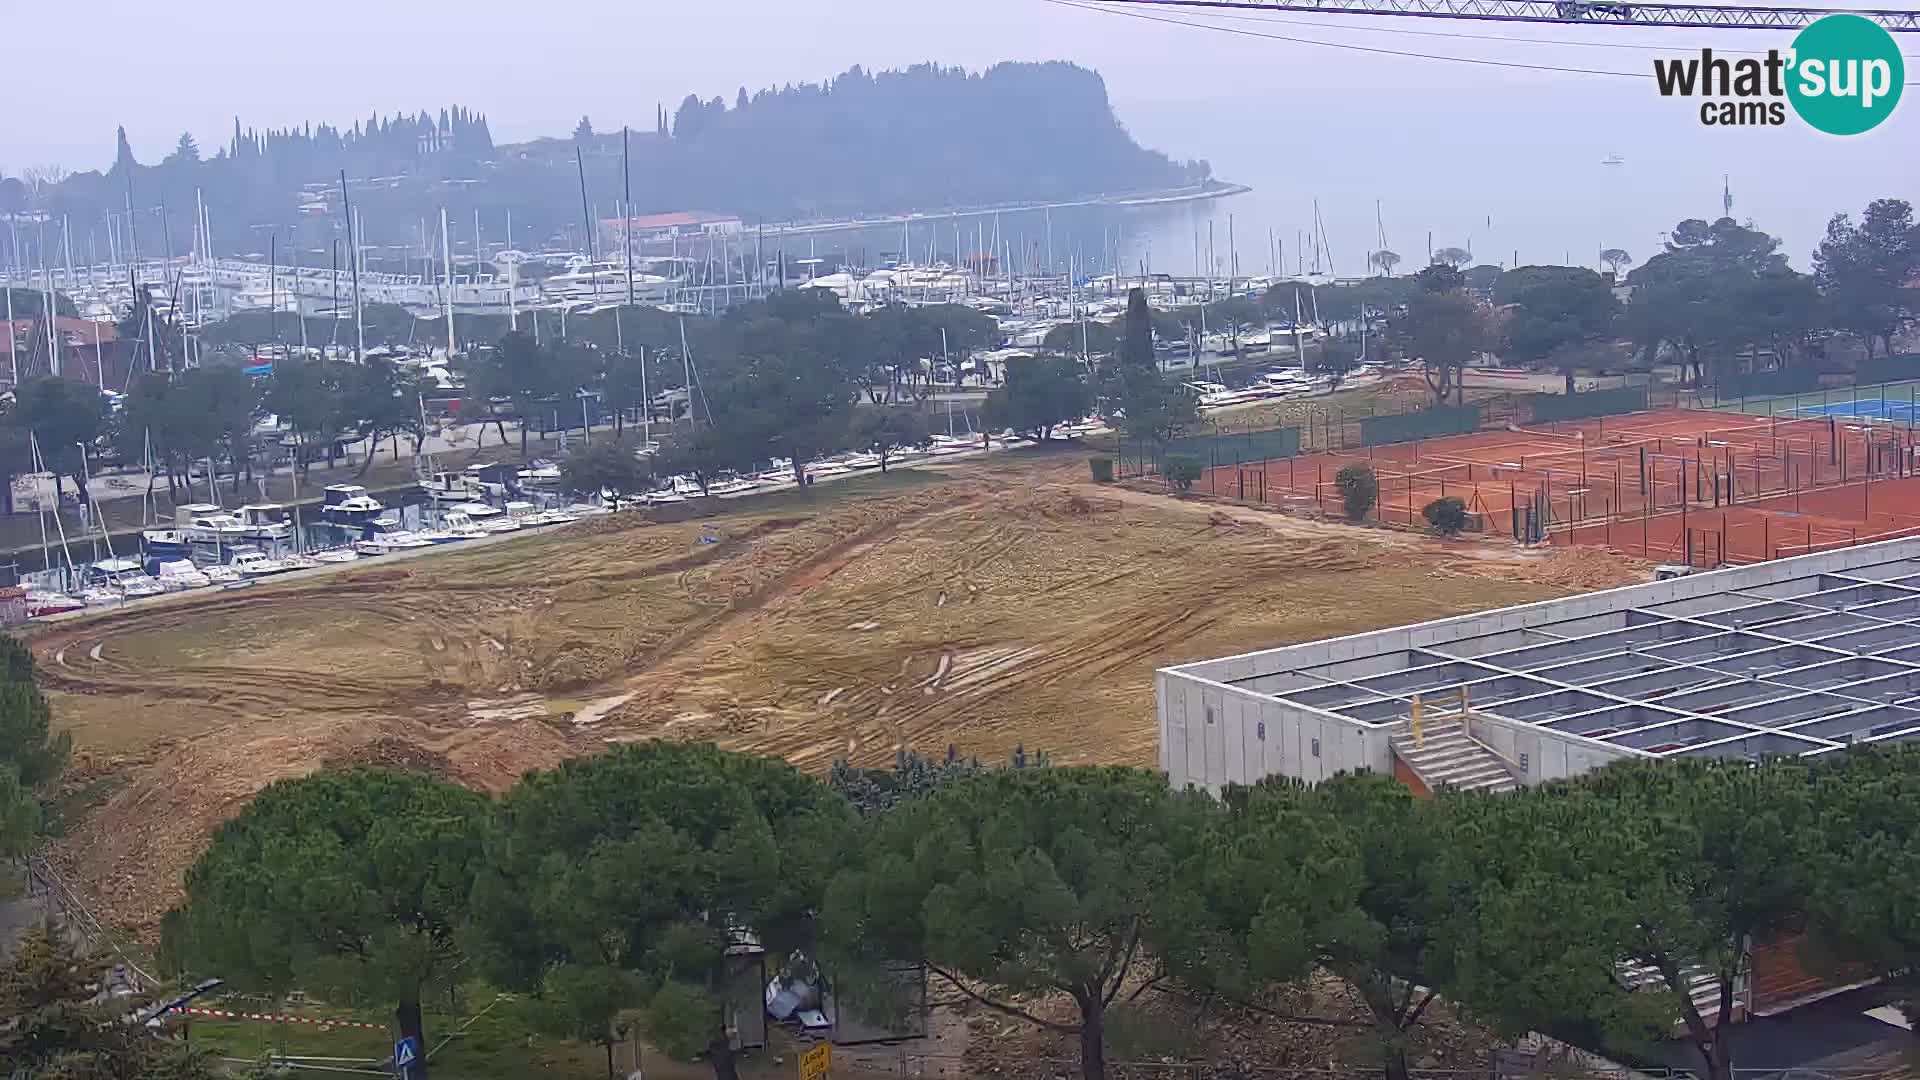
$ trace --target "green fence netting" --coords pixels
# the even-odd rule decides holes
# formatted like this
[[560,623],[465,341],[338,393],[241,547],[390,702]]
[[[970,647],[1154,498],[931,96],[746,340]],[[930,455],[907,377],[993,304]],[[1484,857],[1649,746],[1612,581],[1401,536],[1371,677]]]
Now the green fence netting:
[[1648,388],[1642,386],[1588,391],[1571,394],[1534,394],[1526,398],[1526,414],[1530,422],[1541,423],[1615,415],[1648,409]]
[[1920,352],[1862,359],[1856,366],[1856,385],[1865,386],[1883,383],[1920,379]]
[[1787,369],[1730,374],[1723,377],[1716,386],[1717,397],[1723,402],[1752,397],[1779,396],[1806,392],[1819,388],[1818,373],[1808,368]]
[[1293,427],[1242,432],[1189,436],[1164,443],[1131,439],[1123,441],[1118,452],[1116,473],[1121,479],[1162,473],[1165,459],[1175,456],[1191,457],[1208,469],[1292,457],[1300,453],[1301,429]]
[[1441,406],[1422,411],[1369,417],[1360,421],[1360,444],[1367,446],[1474,432],[1481,427],[1481,408],[1477,405]]

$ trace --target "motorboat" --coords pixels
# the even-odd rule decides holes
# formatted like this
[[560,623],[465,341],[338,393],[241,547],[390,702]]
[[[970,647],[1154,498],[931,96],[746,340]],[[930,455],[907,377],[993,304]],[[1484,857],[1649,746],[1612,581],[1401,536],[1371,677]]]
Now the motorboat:
[[82,609],[87,606],[84,600],[65,593],[28,588],[26,599],[28,617],[33,618],[44,617]]
[[148,529],[141,532],[141,549],[145,558],[168,561],[190,557],[192,546],[186,532],[180,529]]
[[441,526],[444,531],[452,535],[454,539],[459,540],[484,538],[489,534],[479,526],[465,513],[455,510],[450,510],[444,515]]
[[735,476],[709,483],[708,494],[717,497],[731,497],[758,490],[759,486],[755,481]]
[[125,602],[126,597],[120,591],[107,585],[102,584],[84,588],[75,593],[75,597],[87,607],[102,607]]
[[244,538],[245,529],[240,519],[214,504],[186,504],[175,509],[175,531],[181,534],[187,543],[223,545],[236,543]]
[[341,564],[357,561],[361,556],[352,547],[331,549],[315,552],[311,557],[317,562],[323,564]]
[[197,567],[188,559],[159,562],[154,578],[165,591],[172,592],[204,587],[212,584],[211,578]]
[[201,571],[213,585],[230,585],[243,580],[242,575],[233,567],[225,565],[213,565],[203,567]]
[[244,549],[233,553],[229,566],[243,578],[256,578],[285,572],[295,568],[286,564],[283,560],[275,559],[258,550]]
[[880,455],[869,452],[856,452],[842,456],[840,460],[848,469],[859,470],[863,469],[878,468],[881,463]]
[[292,537],[292,523],[287,509],[279,504],[264,503],[245,505],[239,508],[238,514],[243,530],[243,536],[248,539],[282,541]]
[[930,438],[929,453],[934,456],[946,456],[980,448],[977,436],[940,435],[936,434]]
[[612,514],[612,510],[606,506],[588,503],[573,503],[566,506],[562,511],[575,519]]
[[663,488],[648,492],[644,497],[647,505],[651,506],[683,503],[687,502],[687,498],[670,488]]
[[104,586],[114,590],[128,600],[158,595],[165,591],[162,585],[147,574],[142,564],[136,560],[123,558],[111,558],[94,563],[85,571],[89,584]]
[[822,459],[809,463],[804,472],[815,478],[845,474],[852,471],[851,466],[841,461],[830,459]]
[[367,524],[380,516],[385,508],[380,502],[371,497],[363,486],[342,484],[326,486],[320,514],[322,518],[331,523],[349,526],[358,526]]
[[510,521],[522,526],[531,526],[545,523],[534,519],[540,516],[541,512],[535,504],[525,501],[508,501],[504,507],[504,512]]
[[449,512],[461,512],[479,529],[489,534],[516,531],[521,528],[521,524],[499,508],[484,503],[474,502],[463,502],[450,507]]
[[671,489],[677,494],[687,499],[703,497],[708,494],[708,489],[702,486],[696,478],[684,475],[678,475],[671,478]]
[[476,498],[478,494],[467,472],[436,471],[420,483],[420,487],[429,498],[439,500],[468,500]]
[[313,569],[322,565],[320,561],[310,555],[298,552],[282,555],[279,560],[286,570],[298,570]]
[[536,461],[529,467],[515,472],[516,480],[523,489],[542,490],[557,490],[563,480],[562,470],[554,463],[543,461]]
[[489,521],[498,519],[506,516],[501,509],[482,502],[461,502],[448,507],[449,512],[460,512],[476,523],[483,525]]
[[384,517],[368,523],[360,540],[353,545],[354,550],[362,554],[384,554],[392,551],[417,549],[431,546],[435,541],[425,534],[404,529],[397,518]]

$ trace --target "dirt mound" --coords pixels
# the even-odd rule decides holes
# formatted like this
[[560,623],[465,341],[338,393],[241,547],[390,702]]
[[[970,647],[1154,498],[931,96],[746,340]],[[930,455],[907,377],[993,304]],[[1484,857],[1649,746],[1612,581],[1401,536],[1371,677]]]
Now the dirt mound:
[[74,886],[94,903],[103,921],[151,934],[162,914],[179,900],[185,874],[217,826],[239,811],[259,789],[274,781],[305,775],[342,750],[343,744],[372,742],[373,733],[365,728],[342,730],[314,721],[293,727],[238,737],[225,733],[192,740],[163,752],[155,762],[138,767],[129,782],[82,822],[60,847]]
[[997,496],[991,504],[994,511],[1018,518],[1058,521],[1084,520],[1120,510],[1122,504],[1117,500],[1054,488],[1022,489]]
[[323,768],[340,768],[361,765],[422,772],[440,779],[448,778],[452,772],[452,766],[446,755],[425,748],[397,737],[383,736],[370,742],[330,756],[321,763]]
[[454,777],[467,786],[496,793],[511,787],[526,771],[549,768],[583,751],[562,734],[540,720],[524,719],[449,751],[447,758]]

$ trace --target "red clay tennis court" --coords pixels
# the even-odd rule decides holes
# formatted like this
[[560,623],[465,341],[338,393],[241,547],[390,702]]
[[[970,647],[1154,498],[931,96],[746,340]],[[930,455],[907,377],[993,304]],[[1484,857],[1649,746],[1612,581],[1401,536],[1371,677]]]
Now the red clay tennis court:
[[1830,417],[1815,419],[1771,417],[1693,410],[1663,410],[1396,443],[1213,468],[1195,488],[1251,501],[1342,511],[1335,476],[1346,464],[1368,463],[1379,481],[1375,517],[1391,523],[1423,525],[1422,509],[1435,498],[1459,497],[1484,531],[1565,544],[1599,545],[1654,560],[1706,566],[1754,561],[1920,532],[1920,468],[1915,437],[1903,426]]

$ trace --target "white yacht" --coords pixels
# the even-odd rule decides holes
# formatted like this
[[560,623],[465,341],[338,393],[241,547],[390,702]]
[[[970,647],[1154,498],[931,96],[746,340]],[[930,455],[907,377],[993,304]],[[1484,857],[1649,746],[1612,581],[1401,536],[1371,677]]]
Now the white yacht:
[[320,513],[323,519],[334,524],[349,526],[363,526],[380,517],[385,507],[378,501],[371,497],[363,486],[342,484],[325,487],[323,503]]
[[441,528],[456,540],[485,538],[489,534],[477,524],[465,513],[458,510],[450,510],[443,516]]
[[176,529],[189,543],[230,545],[244,539],[245,529],[239,518],[212,504],[188,504],[176,508]]
[[516,472],[516,479],[523,488],[539,490],[553,490],[558,488],[563,478],[562,470],[551,462],[535,461],[531,467]]
[[295,568],[287,565],[284,561],[272,558],[260,551],[250,549],[235,552],[229,564],[232,569],[244,578],[256,578],[284,572]]
[[759,484],[752,480],[735,476],[726,478],[710,483],[708,490],[709,494],[718,497],[731,497],[758,490]]
[[212,584],[212,580],[188,559],[159,562],[155,578],[165,591],[171,592],[204,587]]
[[479,497],[471,478],[466,472],[434,471],[427,480],[421,482],[420,487],[431,499],[446,500],[470,500]]
[[94,563],[88,570],[88,577],[92,583],[114,590],[129,599],[158,595],[165,591],[162,585],[146,574],[141,564],[136,560],[123,558],[111,558]]
[[238,513],[245,539],[253,539],[282,541],[290,538],[292,534],[292,524],[289,512],[280,504],[265,503],[242,505]]
[[29,618],[36,618],[59,614],[84,608],[87,604],[81,598],[63,593],[31,587],[27,591],[26,603]]

